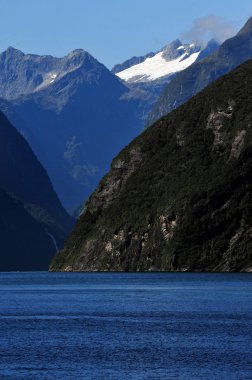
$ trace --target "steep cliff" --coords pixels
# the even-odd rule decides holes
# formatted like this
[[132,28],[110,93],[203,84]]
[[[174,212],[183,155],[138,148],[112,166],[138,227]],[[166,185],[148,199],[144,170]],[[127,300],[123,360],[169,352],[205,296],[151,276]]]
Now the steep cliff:
[[251,219],[252,205],[252,140],[252,61],[248,61],[232,72],[221,78],[182,106],[161,119],[137,138],[113,160],[110,172],[104,177],[88,201],[85,208],[63,250],[56,255],[51,263],[50,270],[73,271],[94,271],[98,270],[123,271],[145,271],[156,270],[179,271],[252,271],[252,223]]

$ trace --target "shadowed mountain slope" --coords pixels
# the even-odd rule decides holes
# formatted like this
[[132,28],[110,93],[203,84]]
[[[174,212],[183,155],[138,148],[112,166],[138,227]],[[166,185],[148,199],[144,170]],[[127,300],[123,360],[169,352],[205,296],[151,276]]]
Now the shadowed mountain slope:
[[13,48],[9,48],[0,55],[0,96],[9,102],[2,108],[13,124],[25,137],[50,176],[55,189],[65,207],[71,210],[86,198],[102,176],[108,170],[111,159],[133,138],[140,132],[143,126],[141,119],[141,107],[142,101],[137,94],[128,98],[129,89],[114,75],[88,53],[81,49],[73,51],[63,58],[25,54]]
[[1,270],[13,270],[46,269],[50,259],[58,247],[62,246],[73,225],[73,221],[62,206],[54,190],[46,172],[31,150],[28,144],[24,139],[10,123],[4,115],[0,112],[0,158],[1,220],[0,237],[2,250],[0,262]]

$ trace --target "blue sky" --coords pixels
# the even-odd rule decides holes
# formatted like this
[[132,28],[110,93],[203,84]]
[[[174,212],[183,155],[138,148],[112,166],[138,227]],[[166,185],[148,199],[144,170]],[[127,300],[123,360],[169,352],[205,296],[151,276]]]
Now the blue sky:
[[119,63],[134,55],[139,55],[158,50],[163,46],[174,39],[182,36],[186,38],[200,33],[199,38],[208,38],[202,31],[202,20],[204,26],[210,19],[210,28],[215,29],[222,35],[222,24],[225,31],[236,32],[252,14],[252,0],[172,0],[35,0],[0,0],[0,51],[4,50],[9,46],[13,46],[27,53],[48,54],[62,56],[74,49],[81,48],[88,51],[110,69],[115,63]]

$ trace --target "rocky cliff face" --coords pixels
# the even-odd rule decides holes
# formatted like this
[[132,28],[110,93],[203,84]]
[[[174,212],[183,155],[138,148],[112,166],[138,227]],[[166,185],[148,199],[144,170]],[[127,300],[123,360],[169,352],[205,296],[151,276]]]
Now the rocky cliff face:
[[110,171],[103,179],[87,203],[85,208],[63,250],[56,255],[51,263],[50,270],[71,271],[153,271],[252,271],[252,226],[251,222],[252,158],[252,108],[250,100],[252,96],[252,60],[217,81],[187,103],[160,120],[137,138],[113,160]]

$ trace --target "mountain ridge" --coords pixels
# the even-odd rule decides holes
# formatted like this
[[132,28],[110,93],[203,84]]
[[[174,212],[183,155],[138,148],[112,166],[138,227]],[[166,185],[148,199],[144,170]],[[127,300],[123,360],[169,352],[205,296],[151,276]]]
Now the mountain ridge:
[[7,100],[12,100],[38,91],[52,84],[71,72],[83,66],[88,66],[89,63],[99,63],[88,52],[82,49],[75,49],[62,58],[54,57],[50,55],[26,54],[16,48],[10,47],[8,49],[0,54],[0,81],[1,85],[0,92],[0,96]]

